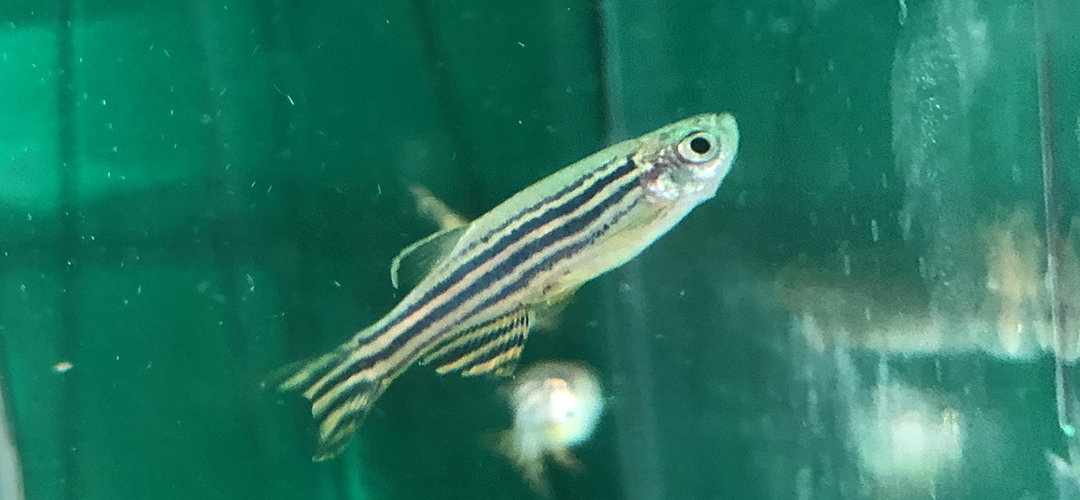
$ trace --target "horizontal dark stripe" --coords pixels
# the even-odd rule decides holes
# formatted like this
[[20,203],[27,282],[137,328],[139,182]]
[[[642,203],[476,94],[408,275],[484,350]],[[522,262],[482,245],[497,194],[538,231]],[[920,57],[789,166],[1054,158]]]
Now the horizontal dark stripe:
[[501,232],[542,207],[562,198],[568,194],[578,189],[586,182],[590,180],[599,172],[610,165],[615,160],[612,160],[580,177],[575,181],[554,194],[543,199],[506,220],[486,235],[471,244],[465,251],[470,251],[480,244],[487,243],[491,236]]
[[[356,362],[330,379],[313,395],[312,400],[318,400],[354,374],[367,369],[388,358],[414,337],[455,310],[471,298],[512,272],[530,256],[569,235],[579,232],[601,216],[607,209],[616,204],[639,183],[631,181],[591,209],[528,243],[513,253],[484,275],[476,279],[458,294],[444,301],[423,317],[396,335],[386,347]],[[607,187],[635,170],[636,166],[631,157],[627,157],[625,163],[597,181],[587,189],[560,205],[549,209],[522,224],[471,260],[458,268],[448,277],[430,290],[399,317],[406,317],[448,289],[451,285],[459,282],[478,267],[502,253],[510,246],[549,222],[572,213],[587,203]],[[378,332],[370,338],[379,337]]]
[[[420,298],[416,300],[407,308],[364,339],[360,343],[367,343],[379,337],[387,330],[393,327],[400,318],[411,316],[420,308],[445,292],[449,287],[463,279],[466,275],[509,246],[519,241],[537,227],[541,226],[559,215],[553,212],[568,213],[574,209],[564,210],[568,205],[575,206],[579,205],[619,178],[633,171],[636,167],[631,157],[627,157],[623,164],[596,182],[587,190],[581,193],[562,205],[550,208],[540,215],[521,225],[460,267],[454,273],[431,288]],[[547,197],[515,215],[490,232],[467,249],[472,250],[480,243],[486,243],[490,236],[499,233],[534,211],[557,200],[578,189],[599,172],[611,165],[613,160],[577,179],[574,183]],[[543,221],[526,228],[530,222]]]
[[461,281],[470,273],[530,234],[538,228],[558,218],[569,214],[584,205],[607,187],[635,170],[636,166],[629,156],[622,165],[594,183],[588,188],[560,205],[550,208],[539,215],[526,221],[476,256],[456,269],[452,274],[428,291],[400,316],[406,317],[414,313],[421,307],[447,291],[451,286]]
[[[492,307],[500,301],[527,286],[541,273],[549,270],[557,263],[576,254],[593,243],[634,208],[641,198],[635,200],[628,206],[611,216],[611,220],[603,224],[586,238],[571,244],[557,251],[523,273],[521,278],[505,286],[486,300],[466,314],[466,318],[478,314]],[[631,183],[614,193],[602,204],[591,210],[602,213],[620,201],[631,191],[637,187],[637,183]],[[471,367],[493,359],[499,354],[514,346],[504,345],[493,354],[487,354],[479,359],[471,361],[466,367],[459,368],[464,371]],[[561,239],[580,232],[581,230],[562,235]],[[547,245],[541,245],[537,251],[547,248]],[[534,255],[535,251],[530,253],[523,261]],[[555,231],[544,236],[549,238]],[[592,222],[601,217],[592,217]],[[522,336],[521,340],[522,344],[526,338]],[[519,252],[525,250],[524,246]],[[493,283],[499,280],[492,280]]]
[[[630,181],[585,213],[571,219],[529,242],[513,252],[478,279],[469,284],[461,293],[455,295],[437,306],[425,317],[411,325],[393,340],[390,347],[399,348],[433,323],[441,319],[481,292],[511,273],[535,254],[556,243],[567,236],[577,233],[599,218],[604,212],[624,198],[639,183]],[[576,199],[551,212],[526,222],[522,227],[529,226],[530,232],[557,218],[567,215],[586,203],[588,199]],[[602,188],[612,183],[616,178],[612,182],[598,183],[588,190],[592,191],[598,186]],[[633,168],[633,161],[629,160],[623,167]],[[603,189],[595,189],[596,192],[582,194],[591,194],[590,199]]]
[[[613,214],[610,219],[586,237],[562,248],[523,272],[520,279],[504,286],[496,293],[470,311],[467,316],[478,314],[494,305],[500,300],[517,292],[529,285],[538,275],[551,269],[559,262],[571,257],[591,245],[607,232],[634,208],[640,200],[640,197],[635,199],[626,207]],[[507,337],[507,342],[491,347],[489,351],[463,366],[452,371],[456,372],[467,370],[496,358],[510,349],[525,342],[525,335]],[[595,222],[603,212],[623,199],[629,192],[638,187],[637,183],[630,183],[611,195],[606,200],[575,220],[582,220],[596,212],[595,216],[589,218],[589,222]],[[321,414],[327,414],[348,400],[345,396],[353,391],[349,390],[339,395],[326,405]],[[395,351],[390,349],[386,349],[375,354],[383,360]],[[376,361],[369,364],[364,362],[368,367],[346,370],[355,373],[373,365]],[[584,224],[579,230],[568,234],[563,237],[579,233],[586,228],[588,224]],[[325,387],[332,387],[342,383],[336,380],[341,375]],[[514,321],[509,327],[517,326],[518,321]],[[349,375],[345,375],[340,381],[347,379]],[[497,329],[505,332],[507,327]],[[370,360],[366,357],[362,362]]]
[[519,291],[529,285],[540,273],[548,271],[557,263],[571,257],[592,244],[634,208],[641,199],[637,198],[629,206],[613,215],[610,222],[606,223],[599,229],[591,234],[586,238],[565,246],[542,261],[522,273],[520,279],[505,286],[482,303],[474,308],[469,314],[474,314],[489,308],[503,298]]

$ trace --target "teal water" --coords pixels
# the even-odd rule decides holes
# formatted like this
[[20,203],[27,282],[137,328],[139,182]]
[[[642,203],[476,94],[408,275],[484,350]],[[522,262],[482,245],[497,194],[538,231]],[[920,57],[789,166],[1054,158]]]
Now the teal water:
[[[511,426],[511,414],[494,381],[441,377],[414,367],[391,386],[341,459],[313,464],[314,434],[305,401],[260,390],[258,382],[272,367],[329,349],[396,304],[387,267],[398,250],[436,229],[417,213],[407,187],[419,183],[467,217],[475,217],[537,179],[609,144],[699,112],[731,111],[740,122],[740,158],[718,194],[633,262],[583,287],[561,316],[557,330],[531,335],[522,365],[553,359],[584,360],[600,376],[609,404],[595,435],[574,452],[586,468],[579,476],[550,467],[556,499],[1061,499],[1046,452],[1068,457],[1066,436],[1059,430],[1050,320],[1033,3],[964,0],[855,1],[487,2],[197,1],[158,5],[132,1],[6,0],[0,7],[0,385],[8,439],[0,435],[1,499],[254,498],[401,499],[536,498],[517,470],[483,443],[485,434]],[[1079,275],[1071,232],[1080,163],[1080,47],[1069,28],[1080,6],[1059,0],[1050,21],[1055,99],[1052,103],[1067,258],[1059,294],[1070,305]],[[1077,331],[1069,308],[1065,331]]]

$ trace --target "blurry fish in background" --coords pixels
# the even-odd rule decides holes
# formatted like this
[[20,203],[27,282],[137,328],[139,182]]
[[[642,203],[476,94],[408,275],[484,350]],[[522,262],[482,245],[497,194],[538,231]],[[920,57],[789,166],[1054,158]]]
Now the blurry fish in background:
[[807,258],[791,262],[782,268],[777,277],[777,292],[781,305],[791,313],[796,331],[804,336],[807,344],[820,353],[836,347],[858,348],[884,352],[922,353],[935,352],[941,348],[939,334],[932,323],[929,308],[930,298],[926,287],[917,274],[910,270],[917,257],[909,254],[900,247],[881,244],[871,249],[842,247],[836,252],[819,259]]
[[604,409],[602,389],[596,375],[584,364],[567,361],[544,361],[532,365],[520,373],[507,388],[507,395],[514,414],[513,427],[499,435],[497,449],[519,468],[527,481],[538,494],[551,497],[551,489],[545,474],[545,460],[550,458],[571,472],[581,472],[584,468],[571,452],[569,448],[582,444],[590,438]]
[[[834,254],[818,260],[807,258],[789,263],[778,275],[777,292],[783,306],[792,313],[795,330],[803,335],[808,345],[820,352],[839,346],[885,353],[924,355],[983,352],[1001,359],[1028,360],[1054,350],[1049,297],[1046,282],[1046,250],[1032,211],[1019,206],[985,217],[973,227],[975,252],[983,257],[977,268],[980,288],[963,298],[973,304],[969,314],[944,320],[931,305],[938,300],[920,274],[922,257],[903,247],[881,241],[870,247],[851,249],[843,247]],[[1063,241],[1065,256],[1061,292],[1067,304],[1080,300],[1080,265],[1074,248],[1080,236],[1080,218],[1073,218],[1069,237]],[[1067,309],[1066,330],[1080,333],[1080,308]],[[1071,362],[1080,358],[1077,352],[1058,353]]]
[[1017,209],[983,227],[981,235],[986,246],[986,275],[985,286],[988,294],[982,305],[982,316],[988,320],[996,317],[996,329],[1004,355],[1013,358],[1027,355],[1034,355],[1052,346],[1049,298],[1044,280],[1046,253],[1045,246],[1038,235],[1033,214],[1029,210]]
[[[1003,103],[1001,89],[1025,85],[1024,66],[1000,64],[1016,50],[1030,51],[1030,47],[1015,45],[1020,33],[1028,33],[1023,14],[1014,6],[1002,10],[977,0],[943,0],[904,4],[891,67],[892,141],[895,171],[882,177],[882,188],[895,177],[903,198],[896,215],[896,238],[880,237],[880,220],[858,221],[869,226],[873,242],[845,242],[832,256],[804,256],[781,273],[778,292],[809,344],[821,350],[837,345],[886,353],[908,354],[985,353],[1004,360],[1030,360],[1054,349],[1046,264],[1047,258],[1046,229],[1039,220],[1045,200],[1031,195],[1044,184],[1039,166],[1023,160],[1031,149],[1030,127],[1014,102]],[[1071,238],[1066,240],[1059,294],[1066,305],[1080,298],[1080,270],[1074,250],[1078,233],[1075,221]],[[1072,338],[1080,337],[1080,315],[1074,307],[1066,311],[1066,330]],[[1078,359],[1077,342],[1069,342],[1059,355],[1070,362]],[[999,188],[1003,204],[991,210],[987,203]]]

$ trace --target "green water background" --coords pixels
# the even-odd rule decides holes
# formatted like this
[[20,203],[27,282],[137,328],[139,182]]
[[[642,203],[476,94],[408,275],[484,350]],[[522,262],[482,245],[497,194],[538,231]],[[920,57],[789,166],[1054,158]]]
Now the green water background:
[[[844,349],[820,354],[808,348],[773,290],[780,269],[793,262],[833,262],[843,251],[878,256],[866,274],[889,294],[896,275],[911,276],[926,243],[902,237],[901,213],[910,194],[896,151],[956,155],[909,137],[894,147],[896,52],[936,32],[985,43],[930,73],[968,85],[970,97],[961,97],[948,81],[925,88],[964,109],[963,116],[934,113],[968,148],[944,176],[969,197],[946,219],[959,227],[976,224],[966,216],[1015,205],[1041,214],[1042,190],[1031,2],[703,1],[544,2],[283,0],[156,3],[128,0],[5,1],[0,7],[0,349],[4,395],[20,453],[27,499],[311,498],[392,499],[534,498],[514,468],[484,447],[478,436],[510,425],[510,415],[491,382],[435,376],[425,369],[409,370],[383,397],[342,459],[312,464],[313,428],[303,401],[258,390],[258,381],[271,367],[328,349],[389,310],[397,300],[386,269],[398,250],[435,229],[417,215],[406,187],[419,182],[466,216],[475,216],[537,179],[607,145],[698,112],[731,111],[743,131],[739,160],[718,195],[635,261],[581,289],[554,333],[533,335],[522,360],[583,359],[597,370],[612,400],[595,438],[577,452],[588,471],[581,477],[552,471],[558,499],[848,499],[880,496],[856,461],[848,409],[880,380],[883,365],[890,377],[956,397],[970,414],[964,467],[936,498],[1055,498],[1043,451],[1064,449],[1056,421],[1051,355],[1011,361],[975,351],[913,357]],[[1059,1],[1053,24],[1059,133],[1067,212],[1072,213],[1077,177],[1080,46],[1073,29],[1080,5]],[[940,20],[941,6],[977,5],[977,13]],[[52,369],[63,360],[74,364],[65,374]]]

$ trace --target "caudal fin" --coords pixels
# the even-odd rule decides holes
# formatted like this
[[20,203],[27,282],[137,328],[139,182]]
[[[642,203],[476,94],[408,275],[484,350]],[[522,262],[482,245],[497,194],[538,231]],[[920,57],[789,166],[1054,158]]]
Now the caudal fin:
[[389,382],[387,374],[374,373],[367,358],[357,357],[355,349],[343,346],[324,355],[290,364],[276,370],[262,383],[263,387],[274,387],[280,392],[297,392],[313,403],[311,412],[317,426],[319,443],[312,460],[321,461],[332,459],[341,453]]

